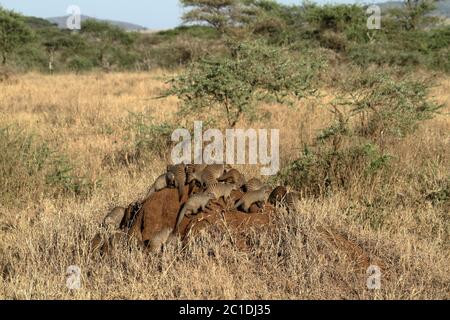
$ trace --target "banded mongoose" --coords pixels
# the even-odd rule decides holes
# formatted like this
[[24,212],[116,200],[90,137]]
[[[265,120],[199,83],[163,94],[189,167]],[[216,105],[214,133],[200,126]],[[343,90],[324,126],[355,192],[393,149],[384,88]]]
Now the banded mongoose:
[[277,186],[272,192],[269,197],[269,203],[272,203],[270,204],[275,205],[283,203],[288,192],[285,186]]
[[193,181],[197,181],[203,186],[207,187],[217,182],[217,179],[221,177],[224,173],[226,169],[226,165],[208,165],[205,169],[201,171],[197,171],[191,174],[191,175],[188,182],[189,183]]
[[120,207],[116,207],[108,213],[105,217],[103,221],[103,225],[105,228],[118,229],[119,229],[126,212],[126,208]]
[[207,166],[206,164],[189,164],[187,165],[186,166],[186,171],[188,179],[194,172],[200,172],[204,170]]
[[179,214],[177,220],[174,231],[174,233],[177,231],[179,226],[183,219],[186,214],[197,214],[200,210],[204,211],[208,205],[210,201],[214,199],[214,195],[212,194],[203,193],[199,194],[196,194],[191,196],[185,204]]
[[225,182],[230,182],[236,185],[240,188],[245,184],[245,179],[243,175],[237,170],[235,169],[231,169],[231,170],[222,175],[218,180],[220,182],[227,181]]
[[162,190],[168,187],[175,186],[175,177],[174,173],[170,172],[168,172],[158,177],[148,192],[145,198],[146,199],[147,199],[154,193]]
[[174,174],[176,187],[178,188],[180,202],[183,197],[184,197],[185,189],[184,187],[186,183],[186,166],[183,164],[180,164],[176,165],[168,165],[167,168],[167,172],[170,172]]
[[242,208],[244,212],[248,213],[250,209],[251,206],[256,203],[262,203],[264,204],[267,200],[271,191],[271,187],[265,186],[260,189],[255,191],[251,191],[244,194],[242,198],[236,203],[235,208],[236,210],[240,207]]
[[260,190],[264,185],[262,181],[258,179],[254,178],[246,182],[244,186],[245,192],[248,192]]
[[216,182],[208,187],[206,190],[206,193],[209,193],[213,195],[217,200],[223,197],[225,201],[231,199],[231,193],[233,190],[237,190],[239,188],[234,184],[222,183],[218,183]]
[[171,228],[163,228],[162,230],[158,232],[143,244],[152,252],[156,252],[161,249],[162,246],[167,243],[169,239],[173,236]]

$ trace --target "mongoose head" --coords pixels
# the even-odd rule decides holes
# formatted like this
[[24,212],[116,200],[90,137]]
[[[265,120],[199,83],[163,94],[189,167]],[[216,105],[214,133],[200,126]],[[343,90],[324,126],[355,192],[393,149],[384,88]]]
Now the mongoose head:
[[207,192],[205,195],[211,200],[215,200],[217,199],[214,193],[212,192]]
[[201,176],[201,172],[193,172],[189,174],[187,178],[187,182],[188,184],[194,181],[195,180],[200,181]]
[[203,195],[207,197],[210,200],[215,200],[217,199],[215,194],[212,192],[211,192],[207,191],[209,192],[204,192]]
[[171,172],[167,172],[166,176],[166,180],[167,186],[172,187],[170,186],[175,186],[175,175]]

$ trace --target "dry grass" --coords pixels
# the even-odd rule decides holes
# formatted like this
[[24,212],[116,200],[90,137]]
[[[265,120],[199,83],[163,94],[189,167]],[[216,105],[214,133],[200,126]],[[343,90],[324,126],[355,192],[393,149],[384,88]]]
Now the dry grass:
[[[226,238],[214,241],[209,237],[191,245],[181,253],[178,244],[171,244],[163,253],[147,255],[138,250],[125,248],[102,260],[89,258],[88,252],[90,240],[98,230],[98,224],[108,209],[116,205],[127,205],[142,196],[164,166],[163,162],[156,158],[143,164],[109,165],[104,160],[131,146],[134,138],[127,129],[130,112],[151,114],[157,122],[171,119],[177,107],[176,99],[153,100],[164,86],[164,71],[147,74],[101,74],[45,76],[37,74],[28,74],[0,84],[0,127],[17,124],[68,157],[74,166],[74,174],[102,184],[93,187],[88,196],[82,198],[70,193],[56,196],[38,192],[32,199],[17,194],[18,199],[26,199],[20,205],[0,204],[0,299],[164,299],[168,298],[269,299],[448,299],[450,278],[449,203],[435,204],[424,197],[450,177],[450,122],[448,116],[440,116],[423,124],[415,134],[390,146],[388,151],[396,156],[390,187],[383,191],[364,183],[322,199],[305,198],[299,203],[297,216],[280,211],[277,235],[259,234],[252,238],[257,244],[252,252],[238,252]],[[273,116],[269,122],[254,125],[281,129],[281,155],[284,163],[297,157],[300,146],[311,143],[317,133],[333,119],[324,104],[333,97],[327,94],[323,98],[302,102],[297,110],[272,105]],[[317,231],[317,227],[331,227],[358,243],[371,258],[376,258],[385,265],[381,291],[371,291],[366,288],[366,276],[344,252],[333,246]],[[70,265],[80,265],[83,274],[81,291],[69,291],[65,285],[65,270]],[[440,102],[450,106],[450,79],[444,77],[433,93]],[[246,168],[247,175],[256,175],[256,168]]]

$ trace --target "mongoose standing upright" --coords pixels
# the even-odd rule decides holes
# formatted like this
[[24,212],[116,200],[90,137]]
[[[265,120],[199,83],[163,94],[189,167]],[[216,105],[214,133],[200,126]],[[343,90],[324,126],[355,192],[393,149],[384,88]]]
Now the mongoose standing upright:
[[245,184],[245,179],[243,175],[237,170],[235,169],[231,169],[231,170],[222,175],[218,180],[220,182],[227,181],[225,182],[230,182],[236,185],[240,188]]
[[172,172],[168,172],[158,177],[148,192],[145,198],[146,199],[147,199],[154,193],[162,190],[166,188],[171,186],[175,186],[175,176]]
[[186,214],[197,214],[201,209],[203,212],[208,205],[209,201],[214,199],[214,195],[212,194],[200,193],[202,194],[196,194],[190,197],[183,207],[178,216],[174,231],[173,230],[174,234],[177,231],[180,224]]
[[256,191],[261,189],[264,185],[261,180],[254,178],[245,183],[244,188],[246,193],[247,192]]
[[167,168],[167,172],[170,172],[174,174],[175,178],[176,187],[178,188],[179,194],[179,198],[180,202],[181,200],[184,196],[184,192],[185,188],[184,187],[186,183],[186,166],[183,164],[180,164],[176,165],[168,165]]
[[260,189],[255,191],[251,191],[244,194],[242,198],[236,203],[235,208],[237,210],[240,206],[244,211],[244,212],[248,213],[251,206],[256,203],[262,203],[264,204],[267,200],[271,191],[271,187],[265,186]]
[[120,207],[116,207],[108,213],[105,217],[103,221],[103,226],[106,228],[110,228],[114,230],[119,229],[126,212],[126,208]]

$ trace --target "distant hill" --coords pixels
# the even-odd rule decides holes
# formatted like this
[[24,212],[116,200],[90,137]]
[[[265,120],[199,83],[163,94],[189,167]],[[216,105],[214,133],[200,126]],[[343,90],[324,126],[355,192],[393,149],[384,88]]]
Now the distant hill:
[[[94,20],[104,22],[106,22],[110,24],[118,27],[127,31],[142,31],[147,30],[147,28],[139,25],[121,21],[103,19],[99,19],[83,15],[82,14],[81,19],[82,22],[88,20]],[[69,16],[60,16],[62,17],[57,17],[49,18],[45,19],[52,23],[57,25],[58,27],[62,29],[66,29],[66,22]]]
[[[436,3],[436,10],[431,14],[438,16],[449,18],[450,18],[450,0],[441,0]],[[388,1],[377,4],[383,9],[384,8],[393,8],[400,7],[402,6],[404,2],[402,1]]]

